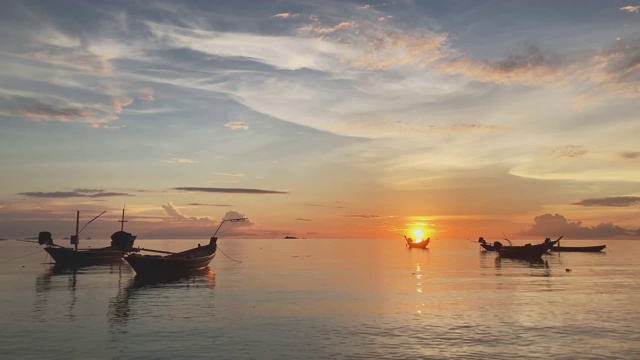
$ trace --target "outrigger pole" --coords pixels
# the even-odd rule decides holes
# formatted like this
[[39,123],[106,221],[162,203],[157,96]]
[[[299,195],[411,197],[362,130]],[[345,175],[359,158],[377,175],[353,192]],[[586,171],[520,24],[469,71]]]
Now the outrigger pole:
[[223,224],[228,221],[231,222],[238,222],[247,220],[248,218],[244,217],[246,218],[225,219],[223,219],[216,230],[213,236],[214,238],[215,236]]
[[79,240],[79,235],[82,230],[89,224],[105,213],[107,211],[104,211],[97,216],[92,219],[85,224],[82,229],[79,230],[79,217],[80,211],[77,211],[76,226],[75,238],[73,242],[74,246],[74,251],[77,251]]

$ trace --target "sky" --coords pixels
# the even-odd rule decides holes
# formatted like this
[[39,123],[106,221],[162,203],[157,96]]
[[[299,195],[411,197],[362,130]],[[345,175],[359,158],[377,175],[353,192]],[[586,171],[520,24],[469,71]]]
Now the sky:
[[208,238],[223,218],[246,217],[250,220],[228,228],[223,236],[247,238],[397,238],[421,227],[431,239],[567,238],[572,239],[640,239],[640,1],[484,1],[480,0],[424,1],[291,1],[55,1],[7,0],[0,2],[0,238],[25,238],[50,230],[54,239],[68,236],[75,231],[76,211],[80,211],[81,226],[102,212],[80,235],[102,239],[119,229],[122,210],[126,206],[126,229],[142,238]]

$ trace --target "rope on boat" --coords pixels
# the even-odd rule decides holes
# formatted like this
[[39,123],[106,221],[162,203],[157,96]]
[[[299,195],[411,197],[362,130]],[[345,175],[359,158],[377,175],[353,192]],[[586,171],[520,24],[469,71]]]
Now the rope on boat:
[[217,246],[217,250],[218,250],[229,259],[233,261],[238,263],[242,263],[242,261],[239,261],[234,259],[230,257],[225,253],[221,250],[220,246]]
[[20,256],[13,258],[7,259],[0,261],[0,263],[4,263],[10,261],[25,257],[39,253],[43,251],[45,251],[41,249],[36,252]]

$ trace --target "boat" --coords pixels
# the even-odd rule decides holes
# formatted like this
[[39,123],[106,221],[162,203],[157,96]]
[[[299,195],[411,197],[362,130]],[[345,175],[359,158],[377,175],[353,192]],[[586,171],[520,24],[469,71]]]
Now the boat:
[[[483,237],[480,237],[478,241],[481,247],[486,251],[496,251],[497,247],[504,249],[515,247],[522,247],[520,246],[515,246],[511,243],[509,239],[505,238],[504,240],[508,241],[510,245],[504,245],[499,241],[495,241],[491,244],[486,242]],[[546,238],[542,244],[546,244],[550,248],[557,244],[563,236],[560,236],[557,240],[551,241],[550,238]]]
[[547,243],[533,245],[529,244],[522,246],[501,247],[499,244],[496,248],[496,251],[500,258],[520,259],[524,260],[535,261],[542,261],[542,255],[548,252],[549,248]]
[[[122,220],[118,221],[122,223],[121,230],[116,232],[111,235],[111,242],[110,246],[92,249],[90,248],[82,249],[78,249],[79,237],[80,232],[85,228],[79,230],[79,222],[80,212],[77,210],[76,219],[76,234],[71,236],[71,242],[74,246],[73,248],[65,247],[54,243],[50,232],[46,231],[40,232],[38,238],[38,244],[46,246],[45,250],[54,260],[56,266],[67,267],[84,266],[108,263],[120,261],[132,246],[136,238],[136,236],[123,230],[124,222],[124,210],[123,208]],[[86,224],[85,227],[106,212],[106,210],[99,215],[95,217]]]
[[[235,222],[247,220],[245,218],[239,218],[235,219],[223,219],[207,245],[202,246],[198,243],[198,247],[177,253],[166,251],[140,248],[132,249],[124,258],[134,270],[138,276],[149,277],[164,277],[187,273],[206,268],[215,256],[217,249],[217,239],[216,234],[225,222]],[[139,254],[142,251],[165,254],[166,255]]]
[[586,246],[561,246],[559,242],[549,249],[553,252],[600,252],[606,248],[606,245]]
[[406,246],[409,248],[420,248],[425,249],[428,245],[430,242],[430,238],[428,238],[424,240],[418,241],[414,241],[411,237],[407,238],[407,237],[403,235],[406,241]]

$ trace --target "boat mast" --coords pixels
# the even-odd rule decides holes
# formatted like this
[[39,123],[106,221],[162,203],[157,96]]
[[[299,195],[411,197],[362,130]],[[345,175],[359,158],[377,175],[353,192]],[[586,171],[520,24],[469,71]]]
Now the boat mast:
[[123,206],[122,215],[122,219],[117,222],[121,222],[121,231],[123,231],[124,223],[129,221],[124,220],[125,212],[125,206]]
[[78,247],[79,237],[79,215],[80,211],[77,211],[76,227],[75,236],[74,247],[74,251],[77,251]]

